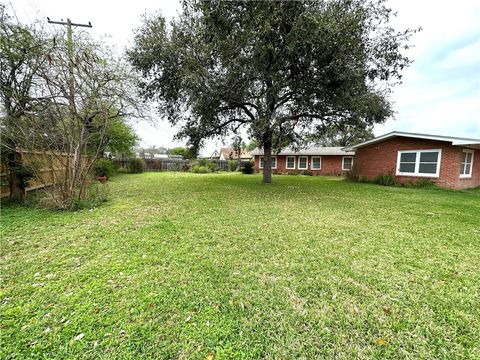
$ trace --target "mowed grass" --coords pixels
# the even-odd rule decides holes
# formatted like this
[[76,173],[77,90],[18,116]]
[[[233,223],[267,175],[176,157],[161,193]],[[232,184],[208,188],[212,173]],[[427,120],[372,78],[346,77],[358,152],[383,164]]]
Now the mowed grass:
[[336,178],[289,176],[274,176],[274,184],[263,186],[259,175],[220,174],[148,173],[139,175],[120,175],[110,181],[111,200],[97,209],[77,212],[56,212],[17,206],[3,206],[1,217],[2,278],[0,358],[164,358],[168,359],[417,358],[480,358],[480,190],[456,191],[391,187],[352,183]]

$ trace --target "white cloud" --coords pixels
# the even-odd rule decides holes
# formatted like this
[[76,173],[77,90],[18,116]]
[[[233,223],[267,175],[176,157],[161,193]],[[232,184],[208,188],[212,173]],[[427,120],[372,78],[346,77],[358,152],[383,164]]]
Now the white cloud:
[[402,84],[396,88],[392,96],[396,113],[396,120],[389,120],[383,125],[375,126],[376,135],[395,130],[475,137],[480,138],[480,2],[464,0],[455,2],[433,1],[410,1],[390,0],[393,9],[398,10],[398,16],[395,20],[395,25],[399,28],[422,26],[423,30],[411,39],[416,46],[407,53],[415,61],[406,72]]
[[470,44],[455,51],[450,52],[444,59],[434,65],[436,69],[442,70],[458,68],[467,66],[471,66],[472,64],[477,66],[477,72],[480,67],[480,33],[477,42]]

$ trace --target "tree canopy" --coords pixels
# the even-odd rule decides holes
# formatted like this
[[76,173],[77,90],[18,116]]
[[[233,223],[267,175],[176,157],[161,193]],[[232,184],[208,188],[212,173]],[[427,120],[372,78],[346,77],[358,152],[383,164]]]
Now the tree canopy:
[[95,153],[99,147],[104,152],[109,152],[115,154],[132,155],[135,147],[139,138],[135,133],[133,129],[122,116],[118,116],[109,120],[106,125],[104,124],[96,118],[92,123],[92,126],[90,130],[91,136],[89,143],[87,144],[88,148],[88,153]]
[[373,127],[371,126],[364,127],[354,126],[344,126],[340,128],[333,127],[325,131],[320,139],[316,141],[316,145],[327,146],[340,146],[344,147],[349,146],[369,140],[374,138]]
[[143,75],[142,89],[145,98],[157,101],[160,111],[166,114],[172,124],[182,126],[177,137],[188,138],[191,145],[199,148],[207,138],[226,135],[246,126],[250,138],[257,141],[265,154],[264,183],[271,182],[270,158],[272,153],[287,145],[298,147],[304,145],[305,140],[319,138],[331,128],[341,126],[364,127],[383,122],[393,113],[388,97],[390,88],[401,80],[401,71],[411,62],[402,52],[414,30],[396,31],[388,24],[393,12],[381,0],[258,1],[184,0],[182,14],[168,25],[160,14],[145,16],[143,26],[137,30],[134,47],[128,51],[130,61]]
[[168,150],[168,152],[169,155],[182,155],[184,159],[192,159],[196,158],[196,154],[193,150],[193,149],[186,147],[175,147]]

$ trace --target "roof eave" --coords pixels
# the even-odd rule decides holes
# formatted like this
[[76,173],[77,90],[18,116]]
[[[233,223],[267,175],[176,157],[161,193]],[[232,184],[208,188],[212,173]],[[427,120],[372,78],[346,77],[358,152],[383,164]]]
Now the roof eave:
[[348,147],[342,148],[342,150],[347,151],[354,151],[362,147],[386,140],[395,137],[401,137],[416,138],[420,139],[429,140],[440,141],[450,143],[455,146],[476,146],[480,145],[480,141],[473,139],[451,138],[443,136],[401,132],[395,131],[377,137],[373,139]]

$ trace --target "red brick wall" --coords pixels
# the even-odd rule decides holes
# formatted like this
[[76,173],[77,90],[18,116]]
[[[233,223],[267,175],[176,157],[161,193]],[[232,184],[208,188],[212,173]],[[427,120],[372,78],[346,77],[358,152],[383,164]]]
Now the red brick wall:
[[[298,174],[304,171],[310,172],[314,175],[342,175],[342,156],[332,155],[325,155],[321,156],[321,170],[312,170],[311,167],[312,156],[307,156],[308,166],[307,170],[302,170],[298,169],[298,155],[295,156],[295,169],[286,169],[286,157],[288,156],[282,155],[277,155],[277,168],[272,170],[273,173],[280,174]],[[256,155],[254,157],[254,165],[256,173],[262,171],[259,166],[259,162],[260,156]]]
[[480,151],[476,150],[474,154],[472,178],[468,179],[460,179],[460,167],[464,147],[453,146],[447,142],[401,137],[397,137],[363,147],[357,150],[355,156],[355,170],[358,175],[371,179],[379,175],[392,175],[401,183],[423,179],[425,177],[400,176],[396,176],[397,156],[399,150],[417,150],[442,149],[441,158],[440,174],[438,178],[428,178],[439,186],[456,189],[468,188],[480,186]]

